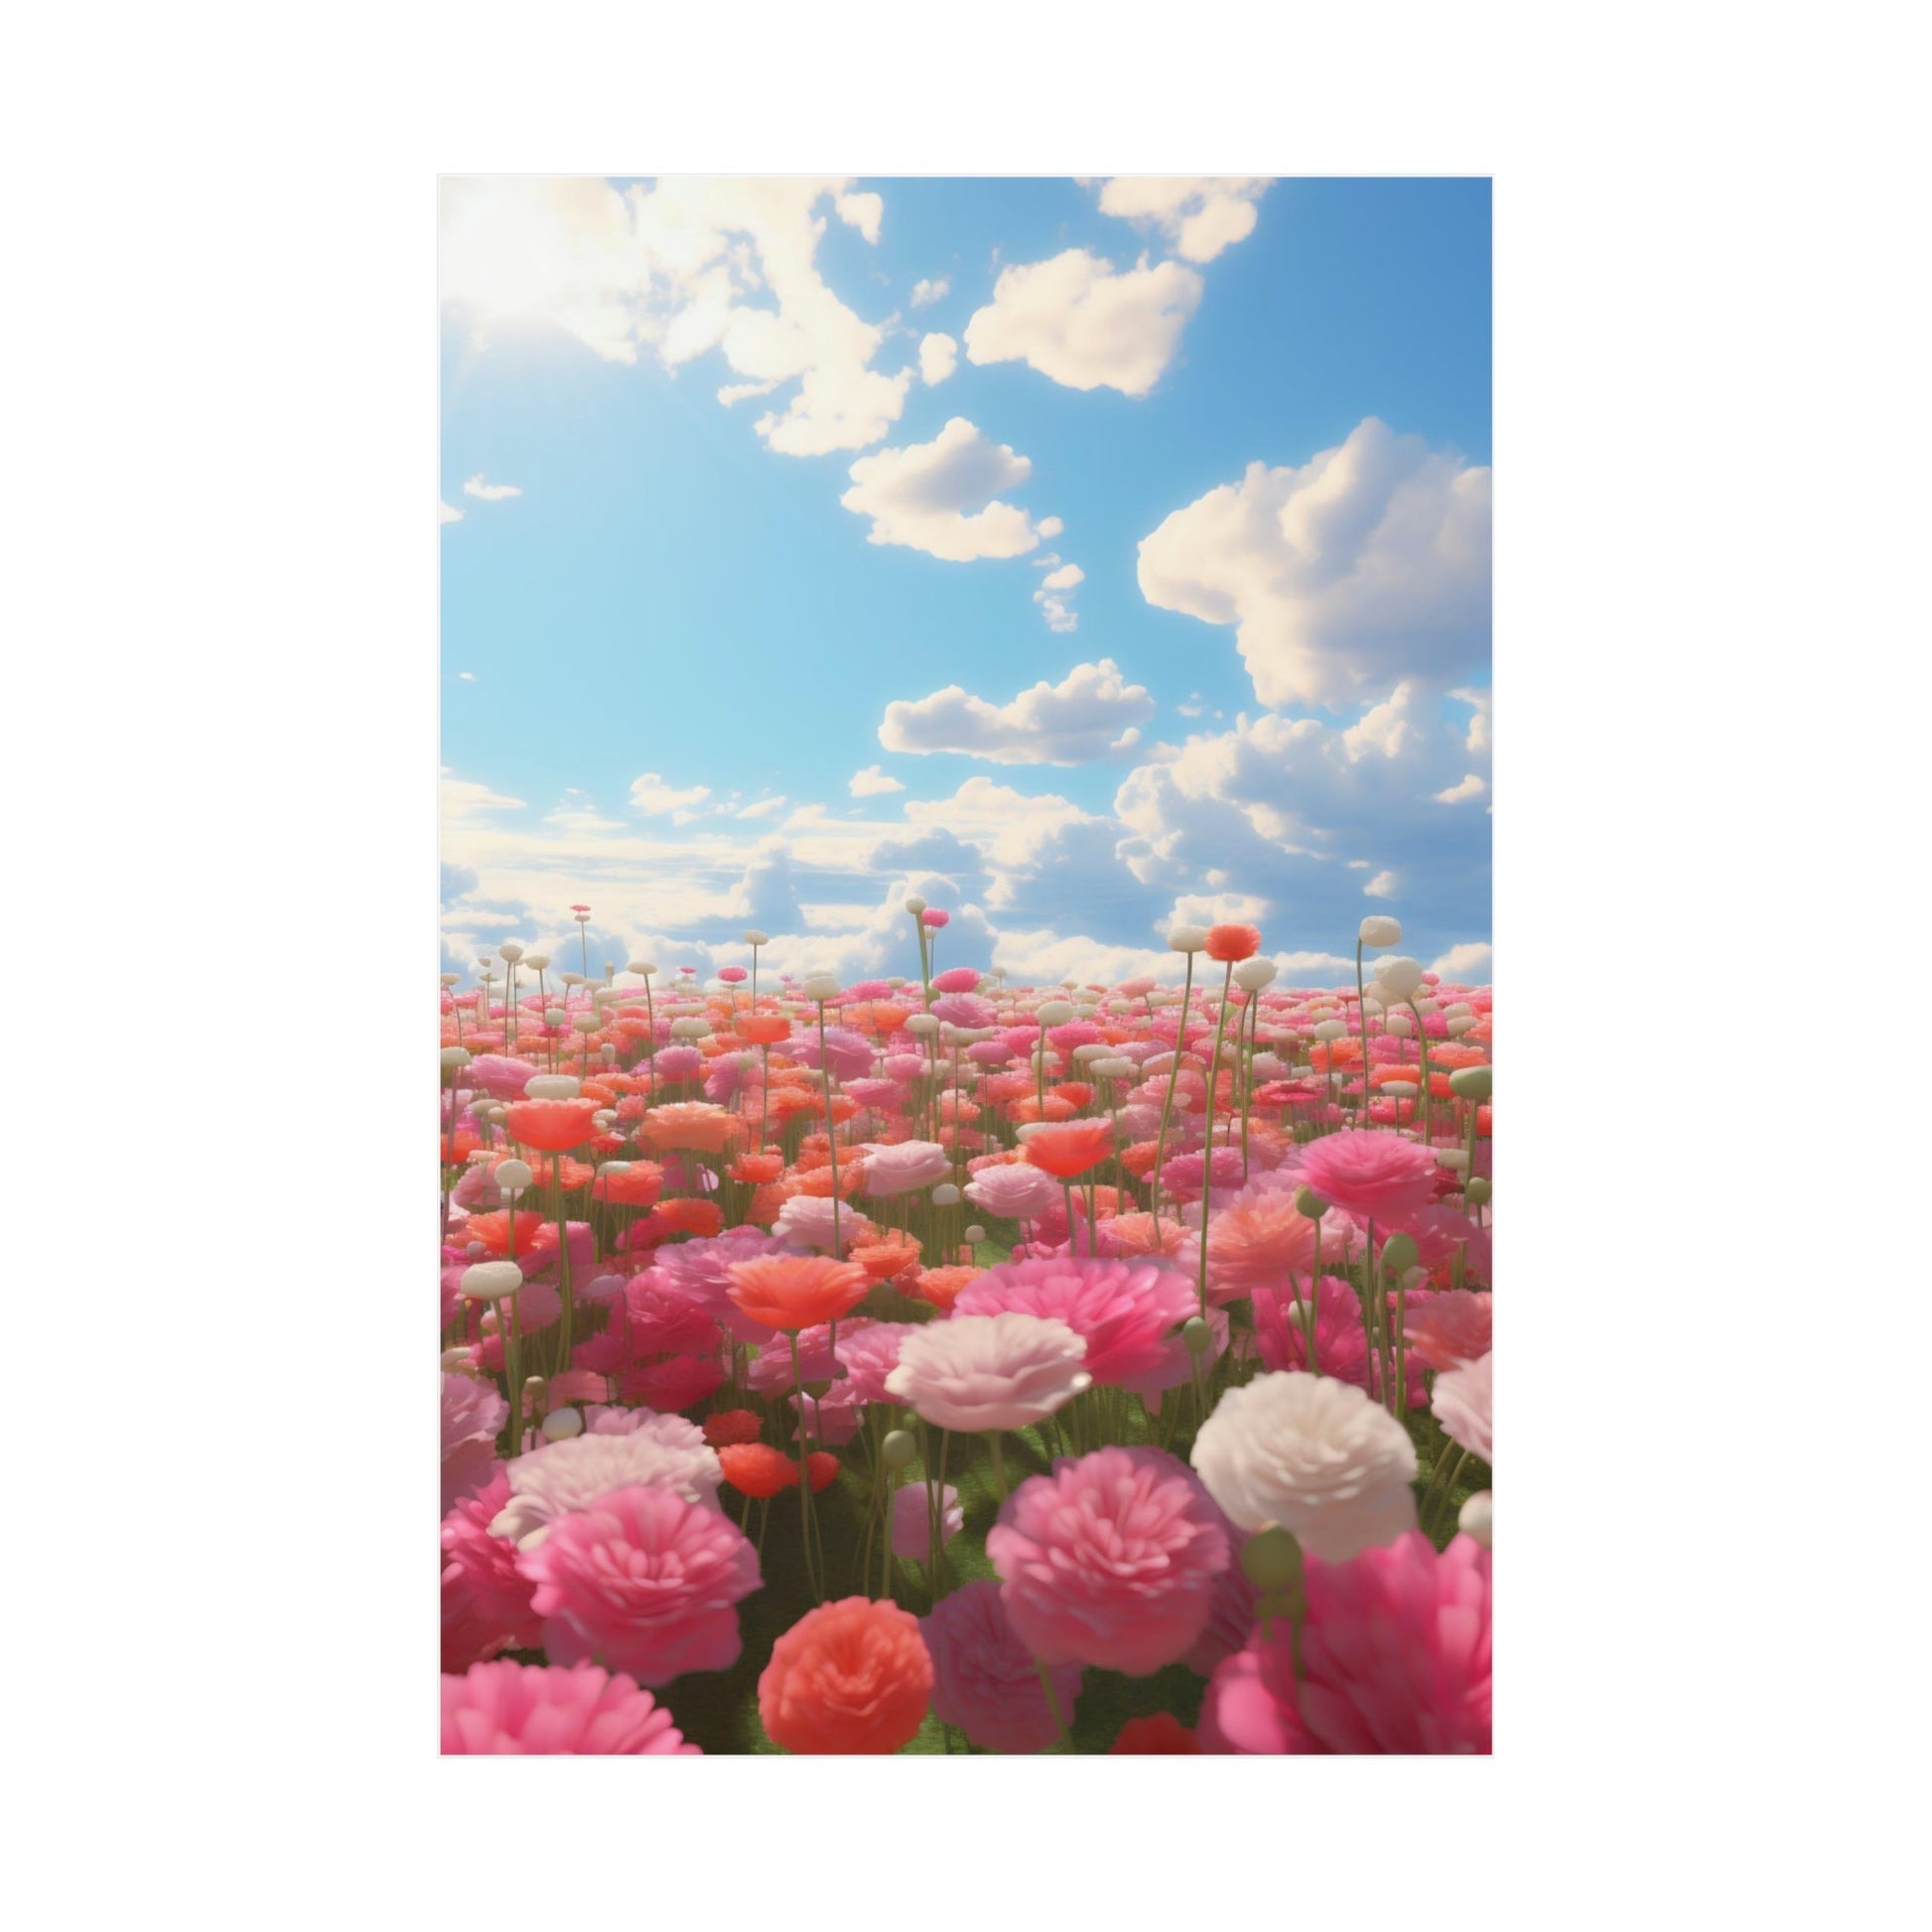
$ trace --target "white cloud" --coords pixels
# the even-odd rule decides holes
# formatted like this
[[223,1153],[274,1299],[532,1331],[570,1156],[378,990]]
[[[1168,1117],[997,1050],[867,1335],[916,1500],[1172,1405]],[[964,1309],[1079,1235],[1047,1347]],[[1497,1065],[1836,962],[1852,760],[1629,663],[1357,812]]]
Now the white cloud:
[[1154,929],[1164,934],[1178,925],[1232,922],[1255,923],[1266,917],[1271,908],[1268,900],[1258,896],[1223,892],[1212,896],[1184,895],[1176,897],[1168,911],[1154,921]]
[[448,766],[440,768],[440,814],[446,836],[454,831],[488,826],[501,812],[526,810],[526,801],[493,791],[484,784],[460,777]]
[[953,337],[942,333],[929,333],[922,338],[919,348],[919,362],[922,379],[930,387],[947,379],[956,369],[958,345]]
[[898,700],[889,704],[879,732],[880,743],[894,753],[957,753],[1001,763],[1076,764],[1122,752],[1138,742],[1138,726],[1153,718],[1157,707],[1146,686],[1127,683],[1115,661],[1105,657],[1097,663],[1077,664],[1056,686],[1041,681],[1004,705],[994,705],[954,684],[917,701]]
[[477,682],[475,673],[468,671],[461,671],[457,674],[460,681]]
[[965,330],[968,358],[977,365],[1019,359],[1063,385],[1083,391],[1109,385],[1135,398],[1147,394],[1175,353],[1182,330],[1202,294],[1201,277],[1173,261],[1117,273],[1107,261],[1082,249],[1071,249],[1044,262],[1007,267],[999,276],[991,304],[975,312]]
[[439,497],[439,525],[447,525],[464,519],[464,512],[450,505]]
[[668,785],[658,773],[647,772],[634,779],[630,787],[629,797],[632,808],[645,816],[660,815],[696,804],[710,797],[710,788],[704,784],[681,789]]
[[483,473],[480,472],[465,482],[462,487],[466,495],[485,501],[496,501],[519,496],[523,493],[519,486],[501,483],[493,484],[487,483]]
[[931,443],[887,449],[852,463],[853,486],[840,497],[844,507],[872,519],[870,543],[903,545],[949,561],[1012,557],[1036,547],[1046,526],[1035,526],[1027,511],[995,499],[995,492],[1027,482],[1032,464],[1007,446],[990,443],[970,420],[954,416]]
[[561,329],[606,359],[634,365],[647,350],[669,369],[716,349],[744,382],[726,385],[733,401],[796,380],[799,387],[784,406],[758,419],[756,432],[779,453],[808,456],[862,448],[880,439],[898,418],[912,371],[887,376],[870,366],[888,334],[841,303],[819,275],[814,258],[826,224],[822,205],[876,242],[884,209],[883,198],[835,177],[669,177],[621,191],[605,181],[569,178],[458,178],[444,184],[441,259],[444,300],[472,319],[483,345],[499,330],[539,325]]
[[1480,983],[1473,976],[1485,975],[1492,969],[1493,949],[1489,942],[1463,942],[1453,946],[1433,961],[1429,969],[1448,981],[1466,984]]
[[936,278],[922,278],[914,284],[910,294],[910,306],[915,309],[936,304],[949,293],[950,286],[949,279],[943,276]]
[[1098,204],[1102,212],[1159,228],[1179,255],[1193,263],[1207,263],[1251,233],[1256,223],[1255,202],[1270,184],[1270,178],[1148,178],[1116,177],[1103,186]]
[[1054,592],[1070,591],[1084,581],[1084,572],[1079,566],[1072,564],[1063,564],[1051,570],[1042,580],[1042,589]]
[[1139,586],[1151,605],[1237,627],[1237,642],[1261,702],[1331,704],[1410,673],[1445,675],[1486,664],[1490,629],[1490,472],[1368,418],[1338,448],[1322,451],[1301,468],[1251,464],[1239,483],[1219,486],[1167,518],[1139,547]]
[[777,386],[776,381],[756,381],[721,386],[717,392],[717,400],[727,408],[734,407],[738,402],[770,394]]
[[876,192],[840,194],[835,203],[836,210],[841,219],[858,230],[869,244],[878,243],[884,208],[883,199]]
[[786,796],[780,794],[758,801],[739,810],[735,815],[739,820],[755,820],[772,817],[784,808],[787,802]]
[[900,780],[885,772],[879,764],[875,763],[854,774],[849,785],[849,792],[856,797],[866,797],[903,791],[904,787]]
[[623,830],[621,822],[601,816],[589,795],[580,789],[568,786],[554,809],[545,815],[543,822],[567,833],[594,834]]
[[1433,794],[1438,802],[1449,804],[1457,803],[1481,795],[1487,788],[1484,779],[1478,774],[1468,773],[1456,783]]
[[1363,888],[1364,896],[1388,899],[1395,897],[1399,889],[1398,875],[1389,869],[1377,873]]

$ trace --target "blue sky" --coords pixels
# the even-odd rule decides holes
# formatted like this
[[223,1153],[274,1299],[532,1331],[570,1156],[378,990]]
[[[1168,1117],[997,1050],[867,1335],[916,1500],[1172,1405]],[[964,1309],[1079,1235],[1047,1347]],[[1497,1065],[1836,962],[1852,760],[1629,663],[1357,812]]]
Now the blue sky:
[[1165,970],[1164,933],[1177,919],[1249,916],[1298,980],[1333,980],[1365,912],[1400,916],[1407,950],[1463,978],[1488,974],[1489,186],[1472,181],[540,181],[446,182],[442,259],[443,751],[446,970],[508,936],[554,946],[577,899],[593,905],[593,966],[641,955],[707,969],[741,957],[748,923],[771,932],[774,965],[857,975],[916,970],[899,900],[909,889],[955,911],[950,963],[1001,964],[1017,982]]

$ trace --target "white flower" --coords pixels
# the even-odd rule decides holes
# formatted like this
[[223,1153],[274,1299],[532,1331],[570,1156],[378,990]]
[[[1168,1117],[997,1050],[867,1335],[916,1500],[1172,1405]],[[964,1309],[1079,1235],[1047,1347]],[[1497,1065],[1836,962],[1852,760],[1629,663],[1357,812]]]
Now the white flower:
[[507,962],[513,963],[521,959],[524,950],[520,942],[505,941],[498,948],[499,956]]
[[1042,1028],[1058,1027],[1069,1023],[1075,1018],[1074,1010],[1070,1003],[1063,1001],[1048,1001],[1039,1006],[1035,1017]]
[[1387,947],[1399,943],[1402,937],[1402,929],[1398,919],[1387,915],[1369,915],[1362,919],[1359,929],[1360,944],[1369,947]]
[[716,1507],[716,1489],[722,1478],[722,1466],[697,1426],[678,1416],[652,1416],[629,1434],[586,1434],[534,1449],[507,1464],[511,1499],[489,1524],[489,1533],[512,1541],[521,1549],[537,1547],[555,1517],[585,1509],[610,1492],[634,1484],[668,1488],[689,1502]]
[[648,978],[654,976],[658,969],[654,963],[633,958],[626,965],[624,970],[628,974]]
[[1196,926],[1177,926],[1169,933],[1168,942],[1170,949],[1181,953],[1193,953],[1202,950],[1206,944],[1207,929]]
[[1211,1496],[1237,1525],[1251,1531],[1276,1522],[1322,1561],[1346,1561],[1365,1549],[1385,1545],[1418,1525],[1413,1491],[1416,1454],[1407,1431],[1359,1388],[1331,1377],[1285,1370],[1227,1390],[1196,1438],[1191,1460]]
[[480,1262],[466,1269],[459,1281],[460,1292],[466,1299],[481,1301],[500,1300],[517,1294],[523,1284],[523,1274],[515,1262],[506,1260]]
[[1422,984],[1423,967],[1416,959],[1391,955],[1375,962],[1375,980],[1386,1003],[1405,1001],[1413,997]]
[[920,897],[915,895],[906,897],[903,903],[903,909],[909,914],[916,916],[922,914],[927,908],[926,901]]
[[1010,1311],[991,1315],[957,1316],[913,1328],[901,1342],[897,1364],[887,1377],[886,1388],[895,1399],[910,1406],[931,1426],[965,1433],[1019,1429],[1038,1422],[1091,1385],[1092,1375],[1079,1366],[1087,1350],[1085,1340],[1063,1321]]
[[547,968],[550,962],[549,954],[533,953],[525,956],[522,962],[526,967],[540,972]]
[[541,1100],[573,1099],[579,1096],[580,1084],[578,1077],[558,1074],[539,1074],[531,1077],[525,1084],[524,1094],[527,1098]]
[[1475,1362],[1458,1366],[1437,1376],[1430,1405],[1448,1435],[1458,1447],[1493,1464],[1492,1442],[1492,1356],[1486,1353]]
[[1248,992],[1257,992],[1271,983],[1278,975],[1279,969],[1273,960],[1257,954],[1236,964],[1232,976],[1235,984]]
[[809,977],[804,981],[800,990],[804,998],[816,1002],[828,1002],[837,998],[841,990],[837,976],[830,974],[817,974]]
[[755,947],[761,946],[768,942],[768,934],[760,930],[755,928],[744,931],[743,938],[745,943]]

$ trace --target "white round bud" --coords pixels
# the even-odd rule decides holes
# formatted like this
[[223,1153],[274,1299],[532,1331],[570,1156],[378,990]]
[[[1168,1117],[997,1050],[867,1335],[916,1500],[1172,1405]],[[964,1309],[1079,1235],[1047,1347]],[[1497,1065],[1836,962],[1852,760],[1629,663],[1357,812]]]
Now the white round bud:
[[1251,993],[1257,992],[1269,985],[1278,975],[1279,969],[1272,959],[1258,955],[1236,963],[1233,971],[1233,980],[1236,985]]
[[504,941],[498,948],[498,955],[506,962],[514,963],[522,958],[524,950],[520,942]]
[[529,1165],[519,1159],[512,1158],[499,1163],[495,1169],[492,1176],[497,1186],[506,1194],[512,1194],[528,1188],[532,1182],[533,1173]]
[[963,1230],[962,1240],[968,1244],[975,1245],[984,1242],[987,1238],[987,1230],[982,1226],[976,1223],[968,1226]]
[[460,1292],[468,1299],[479,1301],[494,1301],[513,1296],[519,1291],[523,1283],[522,1271],[512,1260],[477,1262],[465,1270],[459,1281]]
[[707,1037],[711,1031],[708,1021],[696,1018],[678,1018],[671,1023],[670,1032],[672,1039],[697,1039]]
[[1394,917],[1386,915],[1370,915],[1362,919],[1359,929],[1359,942],[1366,947],[1388,947],[1400,942],[1402,935],[1401,923]]
[[914,895],[906,897],[903,903],[903,909],[909,914],[916,916],[922,914],[927,908],[927,903],[921,897]]
[[1409,1000],[1422,985],[1423,966],[1416,959],[1391,955],[1375,962],[1374,976],[1379,988],[1384,989],[1380,996],[1391,1002]]
[[1074,1010],[1070,1003],[1063,1001],[1047,1001],[1036,1010],[1035,1018],[1042,1029],[1066,1025],[1074,1019]]
[[1181,953],[1195,953],[1203,949],[1206,943],[1207,929],[1198,926],[1185,925],[1173,927],[1168,936],[1169,949]]
[[1486,1550],[1492,1547],[1492,1492],[1484,1490],[1473,1494],[1466,1499],[1458,1513],[1458,1529]]
[[440,1059],[441,1065],[444,1069],[453,1070],[459,1069],[471,1062],[472,1056],[468,1049],[459,1045],[452,1045],[441,1048]]
[[579,1096],[581,1083],[576,1076],[557,1074],[539,1074],[531,1077],[525,1084],[525,1097],[536,1100],[552,1100],[571,1099]]
[[958,1204],[962,1197],[959,1187],[951,1182],[943,1182],[934,1186],[931,1190],[929,1198],[934,1205],[944,1207]]
[[841,990],[837,976],[830,974],[816,974],[808,977],[803,983],[801,990],[806,999],[819,1003],[829,1002],[837,998]]
[[564,1407],[553,1411],[545,1417],[541,1425],[541,1433],[548,1442],[555,1442],[569,1440],[583,1434],[584,1422],[581,1414],[576,1408]]

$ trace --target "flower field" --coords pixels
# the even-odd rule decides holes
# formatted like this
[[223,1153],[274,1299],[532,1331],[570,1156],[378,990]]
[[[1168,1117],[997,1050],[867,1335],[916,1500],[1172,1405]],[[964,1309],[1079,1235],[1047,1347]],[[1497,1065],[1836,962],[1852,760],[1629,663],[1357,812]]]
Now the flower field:
[[1486,1753],[1490,1748],[1491,997],[1402,958],[1394,918],[1363,920],[1355,985],[1285,988],[1252,925],[1176,929],[1170,979],[1027,989],[935,957],[948,914],[907,899],[904,976],[851,985],[760,972],[761,932],[711,982],[639,959],[603,974],[511,944],[441,987],[440,1170],[442,1748],[447,1753]]

